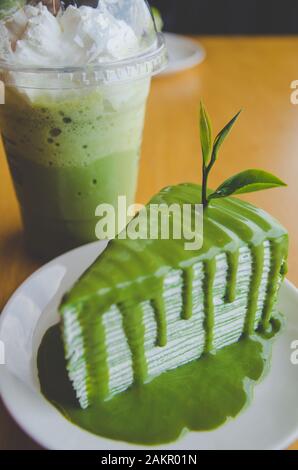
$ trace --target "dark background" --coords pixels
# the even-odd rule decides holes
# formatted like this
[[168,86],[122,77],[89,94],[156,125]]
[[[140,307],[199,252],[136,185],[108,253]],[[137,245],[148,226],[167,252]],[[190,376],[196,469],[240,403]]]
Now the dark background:
[[165,25],[165,30],[181,33],[202,34],[298,34],[298,0],[194,0],[149,0],[149,3],[159,8],[162,14]]
[[[200,34],[210,34],[214,35],[221,34],[241,34],[250,35],[256,34],[260,35],[272,34],[281,35],[298,33],[298,0],[149,0],[150,4],[157,7],[161,11],[165,26],[165,30],[179,33]],[[75,0],[78,4],[87,4],[95,6],[99,0]],[[73,0],[64,0],[66,5],[73,2]]]

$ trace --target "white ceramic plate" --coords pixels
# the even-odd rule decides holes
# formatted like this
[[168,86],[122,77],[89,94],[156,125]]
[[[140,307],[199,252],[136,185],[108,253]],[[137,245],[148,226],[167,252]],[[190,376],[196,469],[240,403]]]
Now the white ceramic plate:
[[164,33],[169,58],[169,62],[167,68],[160,75],[167,75],[179,72],[193,67],[201,63],[205,59],[206,53],[204,48],[200,44],[182,36],[176,34],[170,33]]
[[[135,449],[143,448],[98,437],[71,424],[41,395],[37,378],[36,361],[37,350],[44,332],[58,321],[57,308],[62,295],[107,245],[102,242],[97,242],[74,250],[50,262],[35,273],[22,284],[9,301],[0,318],[0,339],[5,344],[6,364],[0,366],[0,388],[3,400],[8,410],[23,430],[44,447],[51,449]],[[174,443],[159,447],[164,449],[281,449],[286,447],[298,437],[298,408],[297,403],[298,381],[298,365],[293,365],[290,360],[292,342],[298,339],[298,291],[289,282],[285,282],[280,292],[280,308],[287,317],[287,326],[274,345],[272,367],[268,376],[256,387],[253,403],[237,419],[231,420],[221,428],[211,432],[190,432]]]

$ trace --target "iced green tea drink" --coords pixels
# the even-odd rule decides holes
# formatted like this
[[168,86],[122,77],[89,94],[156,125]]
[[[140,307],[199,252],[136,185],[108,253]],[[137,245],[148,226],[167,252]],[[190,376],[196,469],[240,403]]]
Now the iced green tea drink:
[[[30,101],[15,89],[6,87],[6,104],[0,109],[0,124],[8,160],[23,218],[26,238],[30,250],[39,255],[50,256],[95,239],[95,208],[102,203],[112,204],[116,209],[118,195],[126,195],[129,205],[134,202],[137,182],[139,159],[146,100],[149,89],[149,81],[145,80],[128,87],[129,99],[119,103],[110,101],[105,89],[101,88],[88,89],[86,93],[63,93],[53,99],[46,95]],[[124,93],[127,86],[123,85],[120,90]],[[112,91],[109,86],[108,95]]]
[[[0,107],[0,126],[9,164],[21,210],[27,243],[31,252],[39,256],[48,258],[82,244],[95,240],[96,215],[95,210],[99,204],[108,203],[117,208],[118,196],[126,195],[128,205],[134,202],[137,183],[140,152],[146,104],[152,74],[159,70],[164,61],[163,44],[153,28],[150,33],[160,42],[144,54],[140,54],[140,41],[129,20],[119,20],[115,10],[70,7],[57,19],[41,5],[37,7],[26,7],[17,13],[22,17],[9,21],[15,21],[14,30],[23,22],[34,21],[39,27],[28,39],[17,39],[10,59],[18,60],[18,55],[37,63],[26,68],[0,63],[1,77],[6,85],[5,104]],[[97,26],[101,22],[113,31],[110,35],[106,30],[100,41],[106,40],[105,51],[97,52],[96,47],[100,48],[101,43],[93,42],[93,54],[98,53],[98,63],[87,66],[76,65],[65,67],[64,62],[70,53],[76,58],[81,49],[56,52],[61,39],[61,32],[56,39],[54,33],[58,34],[57,27],[67,31],[70,37],[81,34],[79,43],[90,43],[94,30],[84,25],[87,20],[91,23],[95,14]],[[30,39],[34,33],[39,34],[45,24],[44,36],[51,33],[53,52],[64,65],[60,67],[44,67],[42,54],[47,54],[46,44],[32,45]],[[122,57],[107,61],[106,56],[124,55],[134,53],[131,58]],[[85,50],[80,60],[84,61],[88,55]]]

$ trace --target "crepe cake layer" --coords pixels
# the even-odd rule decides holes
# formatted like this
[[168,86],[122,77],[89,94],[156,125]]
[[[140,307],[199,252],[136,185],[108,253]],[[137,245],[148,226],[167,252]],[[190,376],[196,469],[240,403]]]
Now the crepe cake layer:
[[[203,353],[213,352],[239,340],[243,334],[252,334],[257,327],[269,327],[271,317],[275,310],[278,287],[285,271],[285,262],[287,250],[287,233],[273,218],[246,203],[232,201],[216,201],[205,215],[204,245],[202,249],[194,253],[183,251],[181,245],[176,250],[178,241],[169,240],[169,254],[155,241],[113,240],[105,252],[85,274],[64,299],[61,308],[63,332],[68,372],[81,406],[85,408],[100,397],[106,399],[125,390],[133,384],[143,384],[162,373],[199,358]],[[195,185],[182,185],[162,191],[153,201],[170,202],[180,200],[195,203],[199,193],[199,187]],[[133,254],[138,257],[138,262],[134,262]],[[218,238],[221,229],[225,235]],[[140,260],[143,254],[146,249],[146,256]]]

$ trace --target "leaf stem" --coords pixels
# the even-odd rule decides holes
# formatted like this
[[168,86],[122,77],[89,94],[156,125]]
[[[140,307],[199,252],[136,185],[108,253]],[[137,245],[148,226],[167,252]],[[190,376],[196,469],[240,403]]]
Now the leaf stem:
[[207,197],[207,187],[208,175],[208,171],[203,161],[202,176],[202,192],[201,203],[203,204],[203,208],[207,207],[208,202]]

